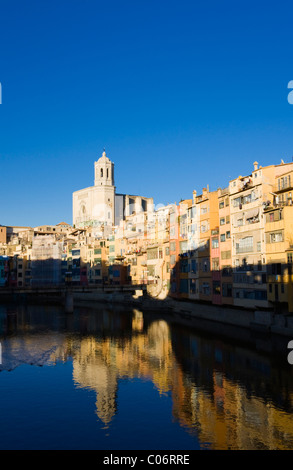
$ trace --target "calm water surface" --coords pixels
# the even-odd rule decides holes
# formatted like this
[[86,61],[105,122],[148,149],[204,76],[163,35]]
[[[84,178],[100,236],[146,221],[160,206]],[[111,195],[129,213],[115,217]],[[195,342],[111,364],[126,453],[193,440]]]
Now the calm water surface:
[[194,324],[180,323],[178,319],[131,309],[121,311],[105,306],[76,308],[74,314],[65,314],[61,308],[54,306],[0,306],[0,342],[1,346],[0,383],[0,449],[73,449],[132,450],[137,449],[158,450],[235,449],[293,449],[293,367],[287,363],[287,340],[280,338],[271,342],[261,337],[245,342],[232,340],[200,331]]

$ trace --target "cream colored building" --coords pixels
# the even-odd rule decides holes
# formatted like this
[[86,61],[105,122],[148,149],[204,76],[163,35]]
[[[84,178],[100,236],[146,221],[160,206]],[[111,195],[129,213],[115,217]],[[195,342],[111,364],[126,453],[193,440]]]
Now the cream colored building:
[[153,208],[153,199],[139,196],[120,194],[116,193],[116,189],[114,181],[114,163],[109,159],[104,151],[101,157],[94,164],[95,177],[93,186],[73,192],[73,225],[76,227],[99,227],[104,230],[104,235],[110,234],[110,231],[113,226],[118,226],[121,220],[124,220],[126,216],[134,212],[147,211]]
[[234,278],[233,289],[234,305],[251,308],[262,307],[268,308],[266,276],[267,268],[264,209],[274,199],[275,180],[283,175],[287,174],[293,167],[292,163],[276,165],[272,165],[265,167],[258,166],[258,162],[254,162],[254,169],[251,174],[245,177],[239,176],[237,179],[230,181],[230,209],[231,225],[232,247],[232,263],[234,271]]

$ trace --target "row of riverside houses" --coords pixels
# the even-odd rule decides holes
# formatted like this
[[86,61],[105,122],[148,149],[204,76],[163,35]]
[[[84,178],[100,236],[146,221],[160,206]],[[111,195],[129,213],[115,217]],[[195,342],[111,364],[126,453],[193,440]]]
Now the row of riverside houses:
[[293,181],[293,163],[284,163],[262,167],[255,161],[252,174],[231,180],[226,188],[212,191],[205,187],[200,194],[193,190],[192,198],[184,200],[179,203],[133,212],[112,229],[111,234],[104,235],[102,229],[97,233],[94,227],[75,228],[65,223],[54,226],[30,227],[0,227],[0,286],[22,287],[26,286],[70,284],[91,286],[137,284],[147,284],[150,295],[162,299],[166,297],[250,308],[272,308],[276,311],[293,312],[293,207],[292,203]]

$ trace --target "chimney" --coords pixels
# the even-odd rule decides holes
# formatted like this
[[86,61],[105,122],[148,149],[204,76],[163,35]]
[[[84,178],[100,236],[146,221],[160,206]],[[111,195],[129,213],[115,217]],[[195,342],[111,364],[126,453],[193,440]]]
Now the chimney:
[[254,170],[257,170],[258,168],[258,162],[255,161],[253,165],[254,165]]

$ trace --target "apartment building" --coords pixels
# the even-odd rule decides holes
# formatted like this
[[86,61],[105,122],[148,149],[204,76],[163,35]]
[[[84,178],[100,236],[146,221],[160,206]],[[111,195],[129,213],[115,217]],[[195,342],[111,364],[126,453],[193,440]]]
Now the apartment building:
[[192,206],[192,199],[187,199],[189,200],[184,200],[179,203],[179,220],[178,218],[179,226],[179,257],[178,261],[179,279],[179,288],[180,298],[185,299],[189,299],[189,267],[190,245],[189,233],[188,230],[190,226],[189,221],[189,212]]
[[188,208],[187,214],[188,246],[189,254],[188,265],[189,299],[191,300],[195,300],[199,298],[199,282],[197,273],[198,267],[198,258],[199,236],[199,213],[198,209],[196,205],[196,191],[193,191],[193,195],[192,204]]
[[[218,261],[216,255],[212,257],[215,259],[219,267],[219,279],[217,279],[217,283],[213,285],[213,303],[216,303],[228,305],[233,305],[233,300],[232,289],[233,283],[232,260],[232,250],[231,227],[230,204],[229,187],[222,189],[218,189],[219,224],[219,231],[218,241],[214,238],[212,233],[211,249],[212,255],[216,244],[218,244]],[[212,266],[212,272],[216,271],[216,267],[214,263]]]
[[276,207],[270,206],[265,209],[265,215],[266,221],[265,228],[266,248],[267,270],[267,290],[268,300],[276,312],[286,310],[293,312],[292,270],[293,250],[293,206]]
[[[151,291],[152,291],[154,295],[165,297],[168,293],[170,289],[170,213],[173,213],[173,206],[163,206],[152,213],[148,215],[147,234],[147,243],[146,247],[147,257],[147,282],[152,285]],[[176,261],[174,257],[174,266],[175,268]]]
[[293,181],[293,169],[276,178],[273,190],[273,201],[264,207],[267,272],[267,290],[268,300],[276,312],[284,310],[293,313],[293,274],[292,270],[293,256],[293,207],[292,203]]
[[234,272],[233,283],[233,299],[234,305],[252,308],[265,308],[269,307],[267,296],[266,273],[267,275],[266,258],[265,221],[263,212],[265,207],[273,200],[273,195],[275,187],[275,180],[285,174],[291,169],[293,169],[293,164],[287,164],[273,165],[265,167],[258,167],[258,163],[254,161],[254,169],[251,174],[245,177],[240,176],[229,183],[232,242],[232,264]]
[[[197,275],[199,286],[199,300],[203,301],[212,302],[213,290],[213,284],[211,260],[211,248],[210,244],[211,240],[211,233],[218,229],[219,219],[218,196],[217,191],[210,192],[208,188],[203,188],[201,195],[196,196],[196,202],[199,220],[199,240],[197,257],[198,255],[198,266]],[[218,281],[218,279],[214,279],[214,281]]]
[[31,266],[32,284],[33,286],[42,285],[57,285],[61,283],[61,255],[63,251],[63,242],[56,242],[54,235],[43,235],[41,236],[35,236],[32,243],[32,260]]
[[169,245],[170,267],[170,288],[169,295],[174,298],[180,297],[180,280],[179,257],[180,250],[179,239],[179,206],[175,204],[170,208],[169,215]]

